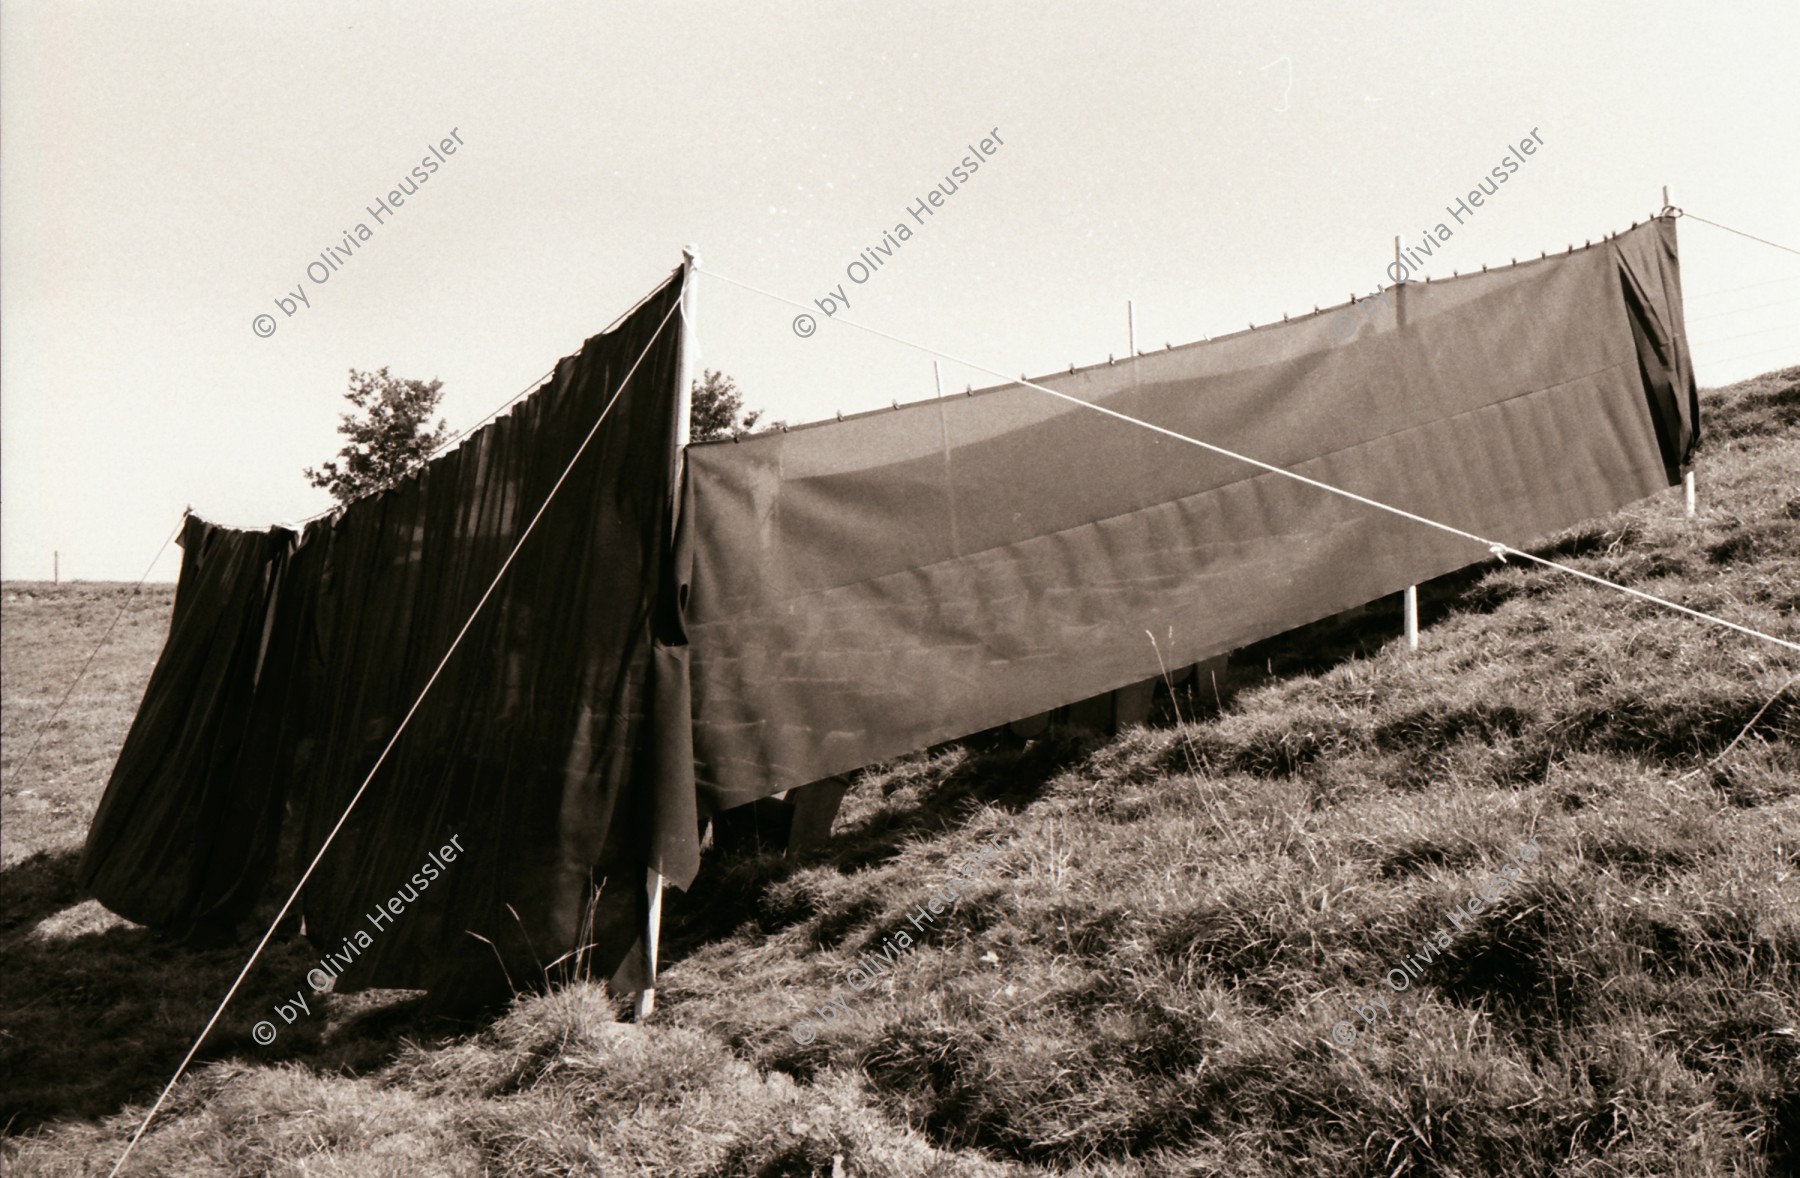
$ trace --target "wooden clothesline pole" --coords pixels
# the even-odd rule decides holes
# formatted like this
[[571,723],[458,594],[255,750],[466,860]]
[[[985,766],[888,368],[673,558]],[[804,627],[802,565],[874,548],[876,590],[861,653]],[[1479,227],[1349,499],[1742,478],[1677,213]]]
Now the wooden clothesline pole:
[[[679,490],[685,459],[685,449],[690,440],[690,425],[697,344],[695,329],[697,305],[695,275],[699,262],[697,247],[691,244],[683,248],[681,303],[682,332],[677,374],[674,487]],[[637,1019],[647,1018],[654,1009],[664,885],[663,876],[655,864],[647,869],[646,885],[648,909],[645,933],[646,969],[645,987],[638,993],[635,1007]]]
[[[1684,475],[1684,495],[1686,516],[1693,517],[1697,514],[1697,493],[1695,473],[1691,465]],[[1662,208],[1666,210],[1672,208],[1669,187],[1665,184],[1662,188]]]
[[[1406,588],[1403,595],[1403,622],[1405,637],[1409,650],[1417,650],[1419,645],[1418,588],[1415,583]],[[1395,265],[1393,275],[1396,287],[1403,284],[1406,271],[1402,256],[1402,239],[1397,234],[1394,239],[1394,253]],[[1401,308],[1404,304],[1403,299],[1396,297],[1395,303],[1396,327],[1401,325]]]

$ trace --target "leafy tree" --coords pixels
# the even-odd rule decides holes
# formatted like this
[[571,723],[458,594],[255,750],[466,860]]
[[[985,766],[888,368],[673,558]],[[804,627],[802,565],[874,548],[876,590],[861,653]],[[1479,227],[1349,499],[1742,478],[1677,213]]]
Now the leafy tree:
[[313,486],[326,487],[341,505],[367,494],[391,485],[415,470],[447,439],[447,424],[441,417],[434,428],[427,424],[442,399],[442,381],[429,382],[392,377],[385,366],[374,373],[350,369],[349,388],[345,395],[358,412],[342,414],[338,432],[348,439],[337,458],[317,468],[308,467],[303,472]]
[[[693,382],[690,418],[690,441],[697,442],[716,440],[754,431],[764,414],[762,410],[745,410],[742,395],[731,378],[720,371],[704,369],[702,378]],[[766,429],[780,428],[782,421],[767,424]]]

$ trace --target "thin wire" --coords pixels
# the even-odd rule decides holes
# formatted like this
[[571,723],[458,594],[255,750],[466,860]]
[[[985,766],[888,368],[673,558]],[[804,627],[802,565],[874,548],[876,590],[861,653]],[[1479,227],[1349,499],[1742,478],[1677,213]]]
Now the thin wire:
[[[551,369],[532,381],[505,402],[469,426],[448,438],[420,461],[420,465],[433,460],[451,449],[488,422],[496,418],[521,399],[540,387],[555,374],[554,364]],[[655,294],[658,287],[645,294],[596,334],[606,334],[646,303]],[[350,504],[339,504],[296,522],[303,524],[322,518]],[[358,500],[387,488],[383,486],[358,496]]]
[[[527,385],[504,403],[470,426],[449,438],[420,460],[420,466],[433,460],[457,445],[468,436],[543,384],[556,371],[554,367]],[[342,510],[354,503],[385,490],[393,484],[386,484],[380,487],[372,488],[347,503],[336,504],[312,515],[299,519],[296,523],[302,526]]]
[[1723,230],[1796,255],[1800,255],[1800,250],[1764,239],[1737,229],[1708,220],[1683,210],[1683,216],[1689,219],[1696,220]]
[[1789,678],[1758,710],[1728,745],[1722,751],[1700,766],[1676,779],[1677,782],[1685,781],[1701,773],[1722,761],[1755,727],[1762,717],[1787,690],[1800,680],[1800,672]]
[[[1772,352],[1789,350],[1794,345],[1790,344],[1782,344],[1766,348],[1762,348],[1725,357],[1712,358],[1708,361],[1708,365],[1722,364],[1741,359],[1768,354]],[[1784,364],[1783,368],[1794,366]]]
[[680,300],[675,301],[608,402],[525,529],[381,753],[289,895],[242,970],[127,1145],[108,1177],[116,1175],[223,1013],[355,807],[500,582],[531,533],[594,437],[677,307]]
[[[555,365],[503,404],[452,437],[435,449],[424,461],[429,461],[444,453],[492,419],[497,417],[513,404],[544,384],[555,372]],[[645,304],[658,291],[658,287],[645,294],[596,334],[606,334]],[[329,510],[319,515],[329,514]]]
[[1715,337],[1708,339],[1690,341],[1695,346],[1708,346],[1712,344],[1730,341],[1780,331],[1788,331],[1795,330],[1795,325],[1791,324],[1785,326],[1777,326],[1725,337]]
[[[555,374],[554,364],[551,369],[532,381],[505,402],[469,426],[450,437],[421,459],[419,465],[429,462],[447,452],[488,422],[496,418],[518,401],[540,387]],[[596,334],[606,334],[646,303],[655,294],[658,287],[645,294]],[[322,518],[351,505],[345,503],[336,505],[296,521],[300,526]],[[391,484],[367,491],[350,502],[355,502],[386,489]]]
[[1686,323],[1690,324],[1727,315],[1747,312],[1800,301],[1800,296],[1795,296],[1791,298],[1776,300],[1748,307],[1730,309],[1696,317],[1687,317]]
[[143,575],[122,602],[119,609],[71,683],[48,717],[39,728],[35,738],[23,760],[13,771],[13,781],[18,782],[30,766],[46,734],[116,627],[117,623],[138,593],[169,545],[181,531],[188,515],[184,511],[182,519],[159,548]]
[[556,372],[553,366],[504,403],[464,429],[454,434],[428,455],[425,461],[429,461],[447,451],[488,422],[496,418],[517,402],[544,384]]
[[[831,320],[973,369],[1128,423],[1348,499],[1486,546],[1491,553],[1503,561],[1510,554],[1776,645],[1800,653],[1800,644],[1625,586],[1560,563],[1268,463],[1243,454],[1124,414],[1021,378],[1013,379],[1002,372],[849,320],[835,317]],[[772,299],[805,309],[806,305],[707,269],[707,274]]]
[[1690,301],[1715,295],[1787,282],[1800,281],[1800,275],[1795,275],[1727,288],[1718,288],[1707,291],[1695,292],[1685,297]]

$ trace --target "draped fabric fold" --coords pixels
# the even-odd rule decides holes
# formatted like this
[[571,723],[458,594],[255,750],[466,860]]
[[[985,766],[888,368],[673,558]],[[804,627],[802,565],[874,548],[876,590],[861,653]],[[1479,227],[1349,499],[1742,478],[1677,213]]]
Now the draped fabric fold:
[[111,782],[96,811],[78,876],[80,883],[128,919],[184,934],[227,929],[253,905],[267,880],[284,799],[283,782],[266,742],[272,717],[253,713],[251,694],[265,661],[272,609],[296,536],[285,528],[259,532],[222,528],[190,515],[182,528],[183,562],[167,643],[122,748]]
[[[293,844],[288,881],[328,836],[466,622],[468,631],[302,892],[307,933],[353,986],[524,984],[579,948],[592,972],[639,985],[646,870],[684,887],[698,870],[697,821],[711,813],[1154,677],[1488,558],[1483,546],[1018,385],[676,451],[682,330],[675,278],[561,364],[546,387],[400,484],[294,534],[238,531],[191,519],[171,634],[91,829],[81,878],[110,908],[176,931],[232,923],[265,887],[281,841]],[[1515,546],[1612,510],[1678,482],[1699,437],[1698,400],[1685,337],[1674,221],[1662,218],[1572,254],[1424,285],[1281,325],[1040,379],[1049,389]]]
[[[163,927],[242,917],[253,894],[273,863],[283,802],[295,836],[290,878],[327,838],[466,622],[468,629],[301,893],[307,933],[317,947],[345,958],[344,988],[536,981],[555,959],[580,945],[589,922],[634,930],[653,830],[670,827],[668,797],[690,826],[659,858],[685,881],[695,869],[691,779],[658,782],[653,695],[685,704],[685,681],[663,685],[653,665],[653,633],[669,567],[681,322],[677,276],[617,326],[560,363],[544,388],[399,484],[291,535],[238,532],[193,520],[171,635],[89,835],[82,878],[110,908]],[[630,962],[635,931],[593,951],[591,962],[602,975]],[[277,660],[254,675],[262,641]]]
[[[704,808],[723,808],[1119,688],[1344,610],[1488,557],[1483,547],[1015,384],[731,443],[689,447],[696,552],[687,626],[692,646],[697,774]],[[1516,544],[1615,509],[1676,481],[1697,436],[1697,401],[1683,333],[1673,221],[1661,219],[1570,255],[1429,284],[1306,319],[1034,381],[1066,394],[1481,535]]]

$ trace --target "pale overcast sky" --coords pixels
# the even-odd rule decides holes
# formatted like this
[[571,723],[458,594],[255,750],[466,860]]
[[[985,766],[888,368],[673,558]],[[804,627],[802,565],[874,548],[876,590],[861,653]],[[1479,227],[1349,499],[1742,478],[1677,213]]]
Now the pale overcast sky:
[[[0,576],[47,579],[57,550],[64,578],[136,580],[187,504],[218,521],[254,526],[309,515],[330,503],[299,471],[332,455],[348,368],[443,379],[451,427],[468,425],[527,385],[664,278],[694,241],[706,267],[803,301],[844,284],[853,319],[1004,371],[1040,373],[1126,351],[1126,299],[1135,299],[1141,347],[1218,335],[1374,289],[1400,232],[1413,241],[1534,130],[1544,146],[1437,251],[1432,276],[1576,245],[1652,215],[1667,183],[1677,206],[1800,248],[1799,4],[1348,3],[1059,5],[142,3],[57,1],[0,5]],[[703,362],[732,373],[754,404],[795,422],[931,395],[930,357],[829,323],[798,339],[793,308],[705,279],[699,308]],[[1800,361],[1800,258],[1689,220],[1679,227],[1691,332],[1703,385]],[[997,134],[994,154],[859,286],[844,271],[977,144]],[[462,142],[405,204],[377,223],[366,210],[448,136]],[[320,285],[305,268],[363,223],[372,230]],[[946,386],[995,382],[947,363]],[[286,316],[275,300],[299,286],[310,301]],[[172,580],[180,554],[171,546],[153,576]]]

